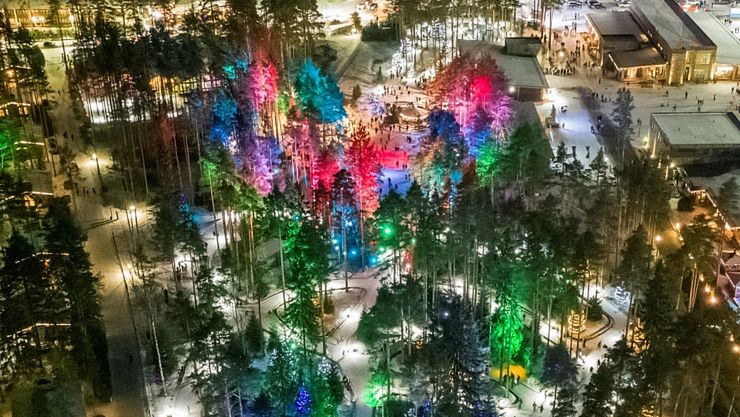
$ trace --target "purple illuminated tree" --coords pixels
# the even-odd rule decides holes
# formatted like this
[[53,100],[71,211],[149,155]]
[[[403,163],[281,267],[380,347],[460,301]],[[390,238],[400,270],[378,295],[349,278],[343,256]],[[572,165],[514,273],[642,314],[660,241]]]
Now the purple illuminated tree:
[[244,180],[256,190],[260,195],[265,196],[269,194],[274,188],[274,179],[278,171],[279,161],[279,157],[282,151],[274,138],[260,138],[256,137],[246,141],[244,145],[244,157],[242,169]]

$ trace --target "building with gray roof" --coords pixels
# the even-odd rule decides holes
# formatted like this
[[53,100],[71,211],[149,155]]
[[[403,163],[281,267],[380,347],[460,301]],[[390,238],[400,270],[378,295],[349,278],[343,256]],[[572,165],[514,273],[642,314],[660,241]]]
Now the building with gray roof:
[[670,160],[680,165],[703,164],[725,161],[740,161],[740,112],[700,112],[682,113],[655,113],[651,115],[648,139],[648,151],[652,157],[670,158]]

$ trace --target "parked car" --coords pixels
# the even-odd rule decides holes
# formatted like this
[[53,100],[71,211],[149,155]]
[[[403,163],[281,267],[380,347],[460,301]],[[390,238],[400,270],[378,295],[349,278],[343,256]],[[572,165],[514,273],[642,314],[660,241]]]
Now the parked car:
[[600,1],[596,0],[588,0],[587,3],[589,8],[594,9],[605,9],[605,6]]
[[582,2],[577,0],[570,0],[566,2],[566,6],[569,8],[579,8],[583,6]]

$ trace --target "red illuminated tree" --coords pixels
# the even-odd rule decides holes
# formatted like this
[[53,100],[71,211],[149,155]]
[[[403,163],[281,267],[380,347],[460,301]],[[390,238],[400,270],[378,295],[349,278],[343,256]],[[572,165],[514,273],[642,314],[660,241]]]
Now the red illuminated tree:
[[326,190],[331,188],[334,176],[340,169],[338,160],[334,151],[327,149],[321,151],[312,158],[312,174],[311,179],[312,189],[316,190],[321,183]]

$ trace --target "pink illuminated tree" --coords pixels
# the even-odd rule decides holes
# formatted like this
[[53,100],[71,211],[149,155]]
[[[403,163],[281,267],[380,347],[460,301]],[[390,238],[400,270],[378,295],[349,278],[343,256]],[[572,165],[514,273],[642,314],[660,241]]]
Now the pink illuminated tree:
[[278,83],[278,73],[276,68],[271,62],[264,60],[260,60],[252,63],[247,70],[246,78],[250,99],[256,111],[260,112],[265,105],[273,102],[277,99]]
[[505,127],[511,116],[510,100],[505,91],[506,79],[493,58],[487,57],[472,57],[468,54],[454,59],[451,63],[444,67],[430,84],[428,90],[433,103],[439,107],[448,109],[454,113],[457,121],[462,125],[465,131],[470,131],[469,125],[475,122],[474,114],[479,110],[483,110],[491,120],[491,127],[494,132],[499,132]]
[[356,185],[355,190],[360,219],[359,224],[361,263],[364,267],[365,259],[364,254],[365,240],[365,222],[368,217],[373,215],[379,205],[379,180],[381,173],[379,150],[372,142],[364,124],[360,123],[351,134],[348,140],[349,144],[345,152],[345,163]]

